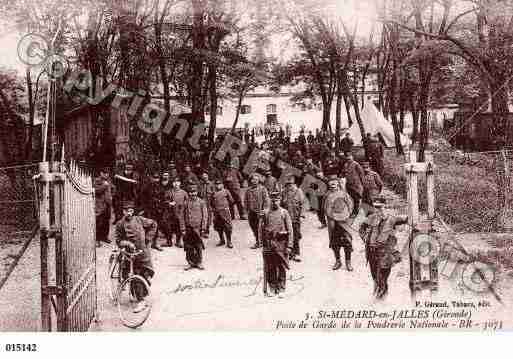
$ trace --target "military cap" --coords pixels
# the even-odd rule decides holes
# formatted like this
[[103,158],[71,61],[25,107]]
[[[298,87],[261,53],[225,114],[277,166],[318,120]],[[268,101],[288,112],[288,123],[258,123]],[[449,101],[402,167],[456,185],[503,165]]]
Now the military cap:
[[250,179],[257,178],[257,180],[260,180],[260,175],[258,173],[254,172],[250,175]]
[[373,202],[373,206],[376,208],[381,208],[385,207],[385,203],[376,201],[377,202]]
[[269,195],[271,199],[277,198],[281,197],[281,192],[277,191],[271,191]]
[[336,176],[338,175],[332,174],[328,176],[327,179],[328,181],[337,180],[338,182],[339,178]]
[[133,201],[124,201],[122,205],[122,208],[125,209],[130,209],[130,208],[134,209],[135,207],[135,205]]
[[224,183],[220,180],[222,179],[216,178],[214,182],[216,184],[222,184]]
[[285,180],[285,184],[291,184],[295,183],[295,179],[294,175],[291,175],[287,176]]
[[169,169],[176,168],[176,166],[174,162],[170,162],[168,168]]
[[365,161],[360,164],[363,166],[370,166],[370,163],[367,161]]
[[197,184],[193,182],[189,182],[188,185],[188,189],[187,187],[188,192],[192,192],[197,191]]

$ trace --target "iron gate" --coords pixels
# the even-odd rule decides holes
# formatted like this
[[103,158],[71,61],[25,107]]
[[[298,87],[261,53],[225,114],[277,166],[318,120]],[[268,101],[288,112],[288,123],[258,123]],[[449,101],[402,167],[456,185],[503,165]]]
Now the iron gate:
[[[48,162],[42,162],[40,166],[39,182],[41,186],[40,213],[42,314],[42,330],[47,331],[52,331],[52,305],[56,315],[56,327],[58,331],[87,331],[97,315],[96,250],[95,233],[94,193],[91,174],[85,169],[81,168],[73,162],[68,165],[61,163],[53,163],[50,170]],[[52,268],[54,263],[49,262],[49,238],[55,239],[55,285],[49,285],[49,272]]]

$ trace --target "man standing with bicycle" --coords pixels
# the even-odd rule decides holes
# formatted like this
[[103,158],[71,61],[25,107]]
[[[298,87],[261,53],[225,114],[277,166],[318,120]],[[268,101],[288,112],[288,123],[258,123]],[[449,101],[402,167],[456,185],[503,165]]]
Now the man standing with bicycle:
[[[154,271],[149,246],[156,234],[157,224],[154,220],[135,215],[135,207],[133,201],[125,201],[122,206],[123,212],[123,217],[115,224],[114,239],[119,248],[127,248],[129,252],[141,251],[141,254],[135,257],[134,262],[134,273],[143,277],[150,285],[150,279],[154,276]],[[138,302],[133,313],[141,312],[146,308],[147,304],[144,299],[147,295],[145,288],[135,281],[132,289]]]

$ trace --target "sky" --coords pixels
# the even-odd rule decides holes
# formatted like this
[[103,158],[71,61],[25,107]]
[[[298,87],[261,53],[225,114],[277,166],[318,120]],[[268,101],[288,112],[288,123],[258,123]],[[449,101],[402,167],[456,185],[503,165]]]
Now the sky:
[[[326,16],[334,16],[341,19],[349,24],[354,23],[354,20],[358,18],[360,35],[369,34],[372,28],[374,14],[370,1],[354,0],[304,0],[307,1],[317,1],[319,11]],[[8,24],[9,19],[0,19],[0,67],[17,70],[21,75],[25,70],[25,65],[18,59],[17,52],[17,44],[24,34],[16,30],[14,26]],[[270,50],[273,56],[281,59],[285,59],[289,57],[294,47],[290,45],[290,38],[271,38]],[[366,6],[361,4],[367,3]]]

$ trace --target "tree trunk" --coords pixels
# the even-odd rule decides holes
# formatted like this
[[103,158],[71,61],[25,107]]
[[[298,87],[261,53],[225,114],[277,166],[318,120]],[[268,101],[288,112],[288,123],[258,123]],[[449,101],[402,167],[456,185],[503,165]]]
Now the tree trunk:
[[194,52],[194,56],[191,60],[192,65],[191,66],[191,105],[192,119],[193,123],[203,118],[202,91],[203,87],[204,65],[202,57],[205,49],[204,15],[205,11],[203,1],[199,0],[192,0],[193,10],[192,40]]
[[508,92],[509,87],[503,81],[499,80],[489,85],[491,94],[491,108],[494,118],[494,122],[495,126],[492,130],[492,138],[504,138],[505,145],[509,146],[513,139],[511,136],[511,128],[510,128],[507,115],[509,111],[508,104],[509,97]]
[[239,97],[237,107],[236,115],[231,131],[232,134],[235,133],[235,130],[237,126],[239,118],[241,108],[243,99],[244,97],[244,92],[239,93]]
[[343,97],[346,111],[348,122],[348,127],[351,127],[353,122],[350,111],[351,105],[349,100],[347,96],[344,93]]
[[[214,139],[216,127],[217,111],[217,90],[216,86],[217,78],[217,70],[216,66],[209,66],[209,80],[208,78],[209,86],[210,108],[210,120],[208,137],[209,143],[209,148],[214,149]],[[240,109],[238,107],[238,113]],[[240,101],[239,104],[240,107]]]
[[342,102],[342,97],[343,99],[341,84],[339,79],[338,81],[337,88],[336,109],[336,119],[335,140],[335,147],[336,151],[340,151],[340,142],[341,122],[341,116],[342,108],[341,110]]
[[396,95],[398,85],[397,72],[397,63],[395,58],[393,64],[392,74],[390,79],[389,100],[389,108],[394,134],[394,140],[396,149],[396,153],[399,155],[404,153],[404,151],[401,143],[400,130],[397,118]]

